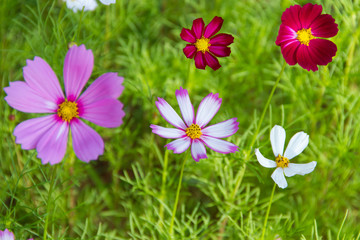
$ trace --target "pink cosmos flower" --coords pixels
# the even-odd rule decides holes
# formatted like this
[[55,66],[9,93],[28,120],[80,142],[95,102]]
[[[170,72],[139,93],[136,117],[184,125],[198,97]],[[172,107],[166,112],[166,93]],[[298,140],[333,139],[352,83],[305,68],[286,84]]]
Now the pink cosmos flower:
[[164,146],[178,154],[184,152],[191,146],[191,153],[194,160],[196,161],[207,158],[205,145],[214,151],[225,154],[238,151],[238,147],[232,143],[219,139],[231,136],[237,132],[239,123],[237,122],[237,118],[233,118],[208,127],[205,127],[215,115],[221,106],[222,99],[218,98],[218,94],[211,93],[202,100],[198,108],[196,118],[194,114],[194,108],[190,100],[187,90],[180,87],[175,93],[184,122],[175,111],[164,99],[160,98],[156,101],[156,105],[163,118],[176,128],[167,128],[151,124],[152,132],[164,138],[177,139]]
[[9,231],[7,230],[9,229],[6,229],[3,231],[0,230],[0,240],[15,240],[15,237],[13,233]]
[[338,26],[332,16],[328,14],[321,14],[323,6],[309,3],[302,7],[298,4],[286,9],[281,18],[282,22],[280,26],[279,32],[275,43],[281,47],[282,54],[286,62],[290,65],[294,65],[297,63],[303,68],[309,71],[317,71],[318,69],[317,65],[326,65],[331,62],[337,51],[336,45],[332,42],[323,38],[327,38],[334,37],[338,31]]
[[25,82],[21,81],[10,82],[10,86],[3,89],[7,94],[5,99],[9,105],[19,111],[31,113],[48,113],[49,115],[25,121],[16,126],[14,133],[17,143],[22,145],[22,149],[36,149],[43,164],[49,163],[54,164],[59,163],[64,157],[67,145],[69,129],[71,130],[73,148],[76,155],[80,160],[87,162],[97,159],[104,151],[104,143],[100,135],[80,119],[84,119],[103,127],[111,128],[120,126],[124,117],[123,104],[117,100],[123,90],[123,78],[114,73],[106,73],[97,78],[81,95],[81,92],[91,75],[94,63],[93,51],[86,49],[84,45],[71,47],[65,58],[63,72],[64,77],[65,95],[62,90],[56,75],[46,61],[39,57],[35,57],[34,60],[27,60],[27,64],[23,69]]
[[190,43],[182,50],[187,58],[194,58],[195,62],[195,66],[200,69],[205,69],[206,65],[210,67],[214,70],[218,70],[221,66],[218,61],[216,57],[226,57],[230,55],[231,51],[230,47],[228,47],[234,40],[233,36],[229,34],[224,34],[222,33],[214,36],[221,28],[224,20],[220,17],[215,16],[212,20],[206,27],[202,18],[195,19],[192,26],[191,30],[189,29],[183,28],[181,32],[180,37],[185,41]]

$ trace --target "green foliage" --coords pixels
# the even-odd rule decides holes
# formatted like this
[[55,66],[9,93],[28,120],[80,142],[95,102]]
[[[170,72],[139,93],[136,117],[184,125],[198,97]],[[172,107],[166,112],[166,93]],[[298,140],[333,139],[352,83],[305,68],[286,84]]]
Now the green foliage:
[[[165,151],[164,146],[168,141],[151,133],[150,124],[167,125],[154,105],[158,96],[164,98],[178,111],[175,90],[182,86],[189,90],[191,99],[196,108],[204,96],[211,92],[220,94],[223,103],[212,124],[237,116],[240,123],[238,133],[228,139],[240,147],[240,153],[224,155],[208,150],[208,158],[196,163],[189,158],[186,164],[174,229],[176,239],[259,239],[273,184],[271,170],[261,167],[253,155],[246,162],[249,146],[267,99],[284,60],[275,42],[282,12],[290,5],[307,2],[289,0],[197,1],[155,0],[143,1],[117,0],[116,4],[107,6],[100,4],[93,12],[75,13],[61,1],[20,0],[2,0],[0,7],[1,44],[0,70],[1,88],[7,87],[10,81],[22,80],[22,70],[27,60],[38,56],[49,62],[62,83],[63,62],[70,42],[84,45],[93,51],[95,58],[94,72],[88,84],[105,72],[116,72],[125,77],[125,89],[120,99],[124,103],[126,115],[122,126],[114,129],[106,129],[91,124],[105,140],[105,153],[99,159],[88,164],[81,162],[70,149],[61,163],[56,166],[42,165],[35,150],[26,151],[16,144],[12,131],[18,123],[38,115],[19,112],[8,106],[4,100],[5,92],[1,91],[0,202],[0,230],[7,228],[14,232],[17,239],[33,238],[42,239],[45,230],[48,239],[171,239],[168,232],[183,156]],[[265,156],[272,156],[268,133],[274,124],[283,125],[287,131],[287,142],[294,133],[302,130],[310,134],[310,144],[295,162],[303,163],[315,160],[319,163],[313,173],[288,179],[289,188],[276,190],[269,218],[266,239],[359,239],[360,179],[359,171],[360,113],[359,109],[360,59],[359,41],[360,31],[360,0],[313,1],[323,5],[324,12],[333,15],[340,30],[337,36],[331,39],[339,47],[336,56],[328,66],[319,68],[318,72],[309,72],[298,66],[287,66],[267,112],[255,145],[261,148]],[[230,57],[220,59],[221,68],[215,72],[208,68],[204,71],[195,69],[193,60],[186,59],[181,49],[187,44],[179,38],[181,29],[190,27],[194,18],[202,17],[207,24],[215,16],[221,16],[225,20],[221,31],[235,36]],[[237,185],[240,176],[241,184]]]

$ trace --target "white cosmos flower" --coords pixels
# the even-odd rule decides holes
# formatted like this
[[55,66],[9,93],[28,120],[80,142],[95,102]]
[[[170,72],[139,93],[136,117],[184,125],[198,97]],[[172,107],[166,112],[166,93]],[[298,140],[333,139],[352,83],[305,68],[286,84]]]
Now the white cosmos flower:
[[267,168],[276,168],[271,177],[280,188],[287,188],[287,182],[284,176],[290,177],[296,175],[296,174],[303,175],[307,174],[313,171],[316,166],[317,162],[315,161],[305,164],[300,164],[290,163],[289,160],[300,154],[307,146],[309,142],[309,135],[303,132],[298,132],[291,138],[286,150],[283,154],[286,135],[284,128],[275,124],[270,133],[270,139],[274,155],[275,155],[275,161],[270,160],[266,158],[260,153],[259,149],[255,149],[255,154],[259,163],[263,166]]
[[178,154],[184,152],[191,146],[191,153],[194,160],[198,161],[207,157],[205,145],[214,151],[225,154],[238,151],[238,147],[232,143],[219,139],[229,137],[237,132],[239,123],[233,118],[216,124],[211,126],[206,126],[215,115],[221,106],[222,99],[218,97],[218,94],[211,93],[202,100],[199,106],[195,117],[193,104],[192,106],[187,90],[180,87],[180,90],[176,90],[175,94],[184,120],[182,120],[172,107],[162,98],[158,98],[156,105],[163,118],[176,128],[167,128],[151,124],[152,132],[164,138],[177,139],[164,146]]
[[[62,0],[66,2],[67,7],[73,10],[74,12],[81,11],[83,8],[84,6],[84,11],[92,11],[97,7],[97,3],[96,0]],[[100,2],[106,5],[108,5],[116,2],[116,0],[100,0]]]

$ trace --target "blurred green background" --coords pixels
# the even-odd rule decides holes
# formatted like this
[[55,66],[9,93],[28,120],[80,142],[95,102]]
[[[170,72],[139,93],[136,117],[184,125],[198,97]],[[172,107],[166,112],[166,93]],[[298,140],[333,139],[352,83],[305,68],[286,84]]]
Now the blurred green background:
[[[210,125],[236,116],[240,123],[238,132],[228,140],[240,146],[240,153],[224,155],[207,150],[209,158],[196,163],[190,157],[186,162],[183,183],[175,223],[175,239],[259,239],[273,184],[270,176],[273,170],[261,167],[254,156],[244,163],[249,145],[271,89],[284,61],[275,40],[281,21],[281,14],[290,5],[307,3],[306,1],[252,0],[201,0],[197,1],[119,0],[108,6],[100,4],[94,11],[73,13],[62,1],[28,0],[2,0],[0,6],[1,41],[0,76],[2,89],[12,81],[23,80],[22,70],[27,60],[39,56],[48,62],[62,83],[63,62],[70,42],[84,45],[93,51],[95,59],[94,71],[88,85],[104,72],[116,72],[125,77],[125,89],[120,99],[124,103],[126,115],[121,126],[114,129],[106,129],[90,124],[105,140],[105,154],[98,159],[87,164],[78,160],[70,149],[61,163],[55,166],[42,165],[35,150],[27,151],[21,149],[12,134],[14,127],[22,121],[40,115],[22,113],[13,109],[4,101],[5,93],[1,90],[0,201],[0,230],[7,228],[14,232],[17,239],[33,238],[42,240],[45,230],[48,239],[170,239],[168,232],[183,156],[164,151],[163,146],[169,141],[151,133],[150,123],[170,127],[156,109],[155,100],[161,96],[179,112],[174,92],[181,86],[188,89],[195,110],[202,99],[210,92],[218,93],[223,100],[222,106]],[[360,183],[359,150],[360,102],[359,98],[360,68],[359,38],[360,32],[360,0],[327,0],[311,2],[323,5],[323,13],[331,14],[339,26],[339,33],[331,40],[339,47],[336,56],[327,67],[320,66],[318,72],[309,72],[298,66],[287,66],[267,112],[255,145],[267,158],[273,156],[268,134],[273,125],[280,124],[287,130],[287,142],[297,131],[304,131],[310,135],[310,145],[293,161],[299,163],[318,161],[315,171],[307,175],[287,178],[289,186],[284,190],[277,188],[269,217],[266,239],[360,239]],[[230,57],[218,59],[222,67],[215,72],[208,67],[204,70],[195,69],[193,61],[184,56],[182,49],[186,44],[179,35],[183,27],[190,28],[194,19],[202,17],[207,25],[215,15],[225,20],[220,32],[232,34],[235,38]],[[238,189],[236,185],[245,163],[246,169]]]

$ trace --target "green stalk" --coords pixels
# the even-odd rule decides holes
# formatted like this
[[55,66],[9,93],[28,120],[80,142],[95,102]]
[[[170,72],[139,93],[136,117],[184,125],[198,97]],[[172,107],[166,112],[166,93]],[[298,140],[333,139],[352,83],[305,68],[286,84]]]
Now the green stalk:
[[184,167],[189,154],[190,150],[188,150],[185,157],[183,161],[181,170],[180,177],[178,185],[177,190],[175,201],[174,208],[173,208],[171,221],[169,231],[170,236],[172,237],[173,233],[173,227],[176,213],[179,197],[182,182]]
[[47,231],[49,220],[50,211],[51,203],[51,197],[53,190],[53,189],[55,185],[55,178],[57,167],[57,165],[56,164],[53,168],[53,170],[51,178],[50,188],[48,193],[47,206],[47,213],[45,221],[44,231],[43,240],[46,240],[47,238]]
[[165,150],[164,159],[164,163],[162,175],[162,182],[161,193],[160,200],[161,200],[159,209],[159,213],[161,221],[163,221],[164,211],[164,209],[163,202],[165,198],[165,194],[166,180],[168,172],[167,170],[168,162],[168,157],[169,151],[167,150]]
[[265,218],[262,232],[261,240],[263,240],[265,236],[266,228],[269,215],[269,214],[271,207],[274,194],[276,187],[276,183],[274,183],[273,189],[271,195]]

